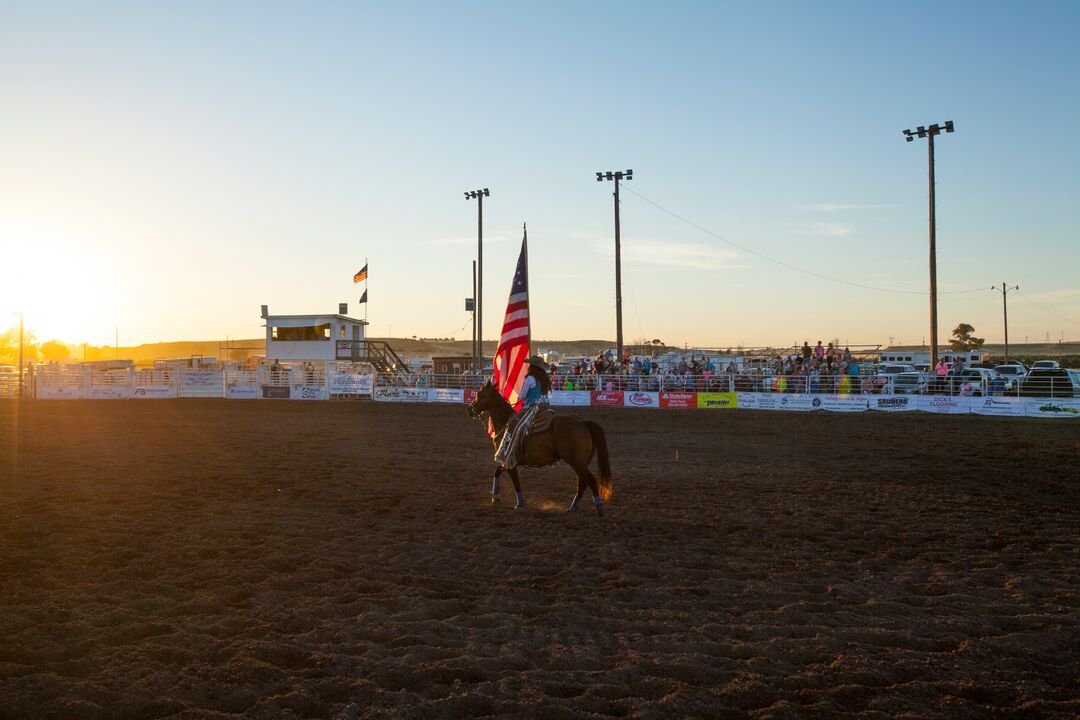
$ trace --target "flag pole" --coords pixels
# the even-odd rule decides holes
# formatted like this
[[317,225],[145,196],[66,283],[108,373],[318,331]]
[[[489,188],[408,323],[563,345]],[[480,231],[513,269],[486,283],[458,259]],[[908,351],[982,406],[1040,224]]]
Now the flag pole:
[[[364,311],[365,309],[364,318],[365,324],[367,324],[368,318],[368,309],[369,301],[364,301]],[[368,278],[369,277],[365,276],[365,292],[364,290],[365,299],[367,298],[368,284]],[[368,268],[368,259],[369,258],[365,257],[365,268]],[[370,271],[366,274],[369,275]],[[366,330],[365,333],[366,336]]]
[[[525,273],[526,287],[529,287],[528,283],[529,269],[527,237],[527,224],[523,222],[523,244],[525,256]],[[531,307],[532,303],[530,301],[530,307],[527,319],[528,337],[529,339],[527,360],[532,357],[531,336]],[[531,294],[531,288],[529,290]]]

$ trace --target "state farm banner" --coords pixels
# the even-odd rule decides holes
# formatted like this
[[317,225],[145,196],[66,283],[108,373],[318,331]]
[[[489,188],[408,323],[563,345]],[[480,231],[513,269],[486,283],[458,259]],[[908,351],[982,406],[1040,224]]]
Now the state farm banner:
[[624,394],[624,406],[628,407],[659,408],[659,392],[631,391],[626,391]]
[[990,397],[974,397],[970,399],[970,411],[975,414],[986,415],[1021,417],[1025,415],[1025,403],[1023,398],[992,396]]
[[428,401],[438,403],[463,403],[465,390],[461,389],[433,388],[429,390]]
[[374,399],[378,401],[389,402],[426,402],[428,399],[428,389],[422,388],[384,386],[375,388]]
[[133,396],[134,388],[131,386],[91,386],[86,389],[83,399],[131,399]]
[[624,407],[624,395],[623,391],[591,391],[591,405],[595,406],[610,407]]
[[40,399],[62,399],[67,400],[83,398],[83,392],[82,387],[77,385],[67,386],[55,386],[37,385],[35,398]]
[[1080,418],[1080,400],[1067,399],[1025,398],[1025,414],[1030,417],[1076,418]]
[[659,392],[659,407],[662,409],[695,409],[698,407],[697,402],[697,394],[692,392]]
[[815,400],[820,400],[819,408],[824,410],[836,412],[860,412],[868,410],[868,402],[869,396],[861,395],[826,394],[816,397]]
[[554,391],[550,393],[550,404],[553,406],[589,406],[591,403],[591,391]]
[[258,399],[260,392],[260,387],[255,385],[230,385],[226,387],[226,399]]
[[964,396],[938,396],[915,396],[916,400],[917,409],[929,412],[943,414],[965,414],[970,412],[970,402],[971,398]]
[[292,386],[289,395],[290,399],[297,400],[327,400],[329,397],[327,388],[323,386],[303,385]]
[[136,399],[172,399],[177,397],[177,391],[175,386],[169,385],[167,386],[141,386],[134,389],[133,397]]
[[724,409],[734,408],[738,406],[737,394],[733,392],[697,392],[697,408]]
[[336,372],[329,375],[329,393],[333,395],[372,395],[372,376],[366,373],[362,374]]
[[914,411],[920,409],[914,401],[917,396],[911,395],[870,395],[868,398],[868,408],[872,410],[890,412]]

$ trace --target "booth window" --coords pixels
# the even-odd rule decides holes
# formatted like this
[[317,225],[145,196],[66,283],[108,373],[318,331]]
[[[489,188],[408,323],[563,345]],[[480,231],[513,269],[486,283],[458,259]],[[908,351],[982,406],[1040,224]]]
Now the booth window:
[[331,338],[331,327],[329,323],[312,326],[288,327],[272,327],[272,339],[276,341],[329,341]]

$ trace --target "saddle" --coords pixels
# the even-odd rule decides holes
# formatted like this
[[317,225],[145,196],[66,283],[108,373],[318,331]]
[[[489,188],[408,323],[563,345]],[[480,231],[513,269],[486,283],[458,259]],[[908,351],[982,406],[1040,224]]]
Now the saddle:
[[555,410],[547,409],[538,412],[531,425],[527,430],[527,436],[542,433],[551,430],[553,421],[555,417]]

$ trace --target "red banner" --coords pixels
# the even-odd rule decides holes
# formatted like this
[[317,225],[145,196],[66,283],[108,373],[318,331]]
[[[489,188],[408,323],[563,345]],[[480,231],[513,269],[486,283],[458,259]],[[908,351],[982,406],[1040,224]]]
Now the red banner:
[[467,404],[471,403],[475,398],[478,391],[476,390],[464,389],[464,403]]
[[591,403],[594,406],[619,407],[624,407],[624,395],[623,391],[592,391],[591,398]]
[[660,408],[665,409],[697,409],[697,393],[673,392],[660,392]]

